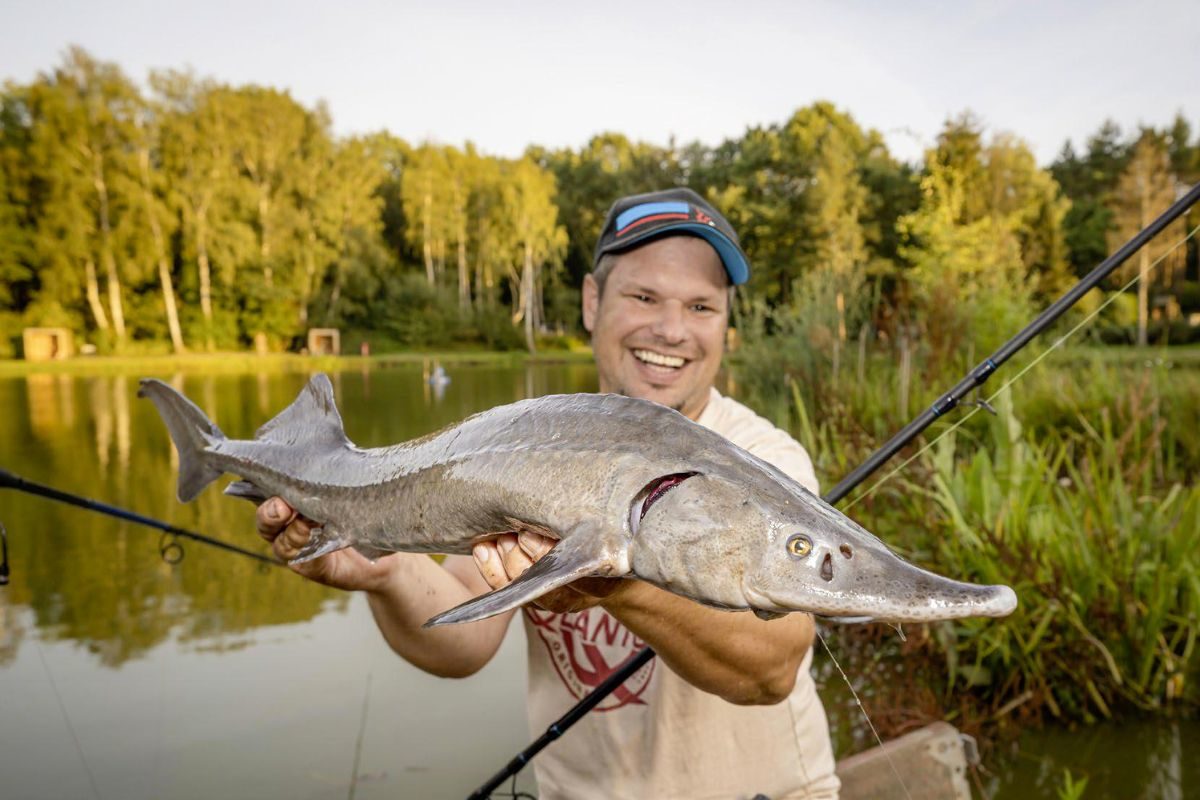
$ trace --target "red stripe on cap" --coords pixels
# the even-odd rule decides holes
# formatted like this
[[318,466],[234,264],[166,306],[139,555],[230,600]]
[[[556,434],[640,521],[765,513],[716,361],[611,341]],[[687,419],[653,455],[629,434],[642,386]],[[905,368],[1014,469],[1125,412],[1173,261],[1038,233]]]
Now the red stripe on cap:
[[667,219],[673,219],[690,220],[689,214],[684,213],[662,213],[641,218],[632,222],[624,228],[618,231],[615,235],[619,237],[634,228],[648,222]]

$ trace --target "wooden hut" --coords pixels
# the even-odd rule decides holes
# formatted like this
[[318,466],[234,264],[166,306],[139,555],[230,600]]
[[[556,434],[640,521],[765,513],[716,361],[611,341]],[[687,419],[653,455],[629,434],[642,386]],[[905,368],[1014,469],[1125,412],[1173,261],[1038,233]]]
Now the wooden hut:
[[23,354],[26,361],[46,361],[68,359],[74,354],[72,331],[65,328],[25,328],[22,335]]
[[313,328],[308,330],[307,341],[307,350],[310,355],[340,355],[340,330],[335,328]]

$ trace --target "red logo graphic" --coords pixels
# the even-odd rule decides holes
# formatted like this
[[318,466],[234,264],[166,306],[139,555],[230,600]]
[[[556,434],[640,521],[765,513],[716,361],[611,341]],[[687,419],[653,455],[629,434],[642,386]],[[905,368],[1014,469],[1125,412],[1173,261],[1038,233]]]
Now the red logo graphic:
[[[573,613],[559,614],[527,606],[524,611],[545,646],[559,676],[570,693],[577,699],[589,693],[635,653],[644,647],[643,642],[603,609],[593,608]],[[609,711],[628,705],[646,705],[642,697],[652,677],[656,660],[651,660],[596,707],[595,711]]]
[[712,218],[699,209],[693,209],[696,216],[696,220],[702,223],[712,225],[714,224]]

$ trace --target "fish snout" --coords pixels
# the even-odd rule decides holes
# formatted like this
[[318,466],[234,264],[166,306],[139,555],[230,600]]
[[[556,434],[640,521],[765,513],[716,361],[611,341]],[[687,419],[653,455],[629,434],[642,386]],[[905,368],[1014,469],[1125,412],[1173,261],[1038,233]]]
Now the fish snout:
[[752,607],[770,611],[801,610],[828,617],[863,618],[889,622],[923,622],[976,616],[997,617],[1009,615],[1017,606],[1016,593],[1005,585],[980,585],[952,580],[916,566],[897,556],[879,541],[841,532],[820,535],[794,533],[786,539],[787,558],[766,566],[749,595]]
[[854,570],[849,582],[859,600],[854,615],[868,615],[879,621],[898,622],[922,622],[974,617],[1002,617],[1012,613],[1017,608],[1017,597],[1012,588],[1005,585],[981,585],[951,579],[911,564],[882,546],[878,551],[860,554],[860,570]]

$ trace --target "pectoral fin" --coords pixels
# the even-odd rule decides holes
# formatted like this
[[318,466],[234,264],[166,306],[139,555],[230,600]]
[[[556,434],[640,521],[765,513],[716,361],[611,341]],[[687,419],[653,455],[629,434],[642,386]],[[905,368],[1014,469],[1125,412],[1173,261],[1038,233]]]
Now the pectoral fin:
[[601,536],[591,535],[591,531],[579,531],[561,541],[546,555],[537,561],[523,574],[507,586],[476,598],[431,618],[422,626],[427,628],[447,624],[481,620],[521,606],[552,590],[584,577],[596,576],[621,577],[616,571],[614,553],[605,547]]
[[297,556],[289,561],[289,565],[293,565],[306,562],[329,553],[349,547],[353,544],[351,538],[331,525],[326,525],[312,530],[309,542],[298,552]]
[[243,498],[257,505],[268,499],[268,495],[253,483],[243,480],[239,480],[231,483],[224,489],[224,494],[232,497]]

